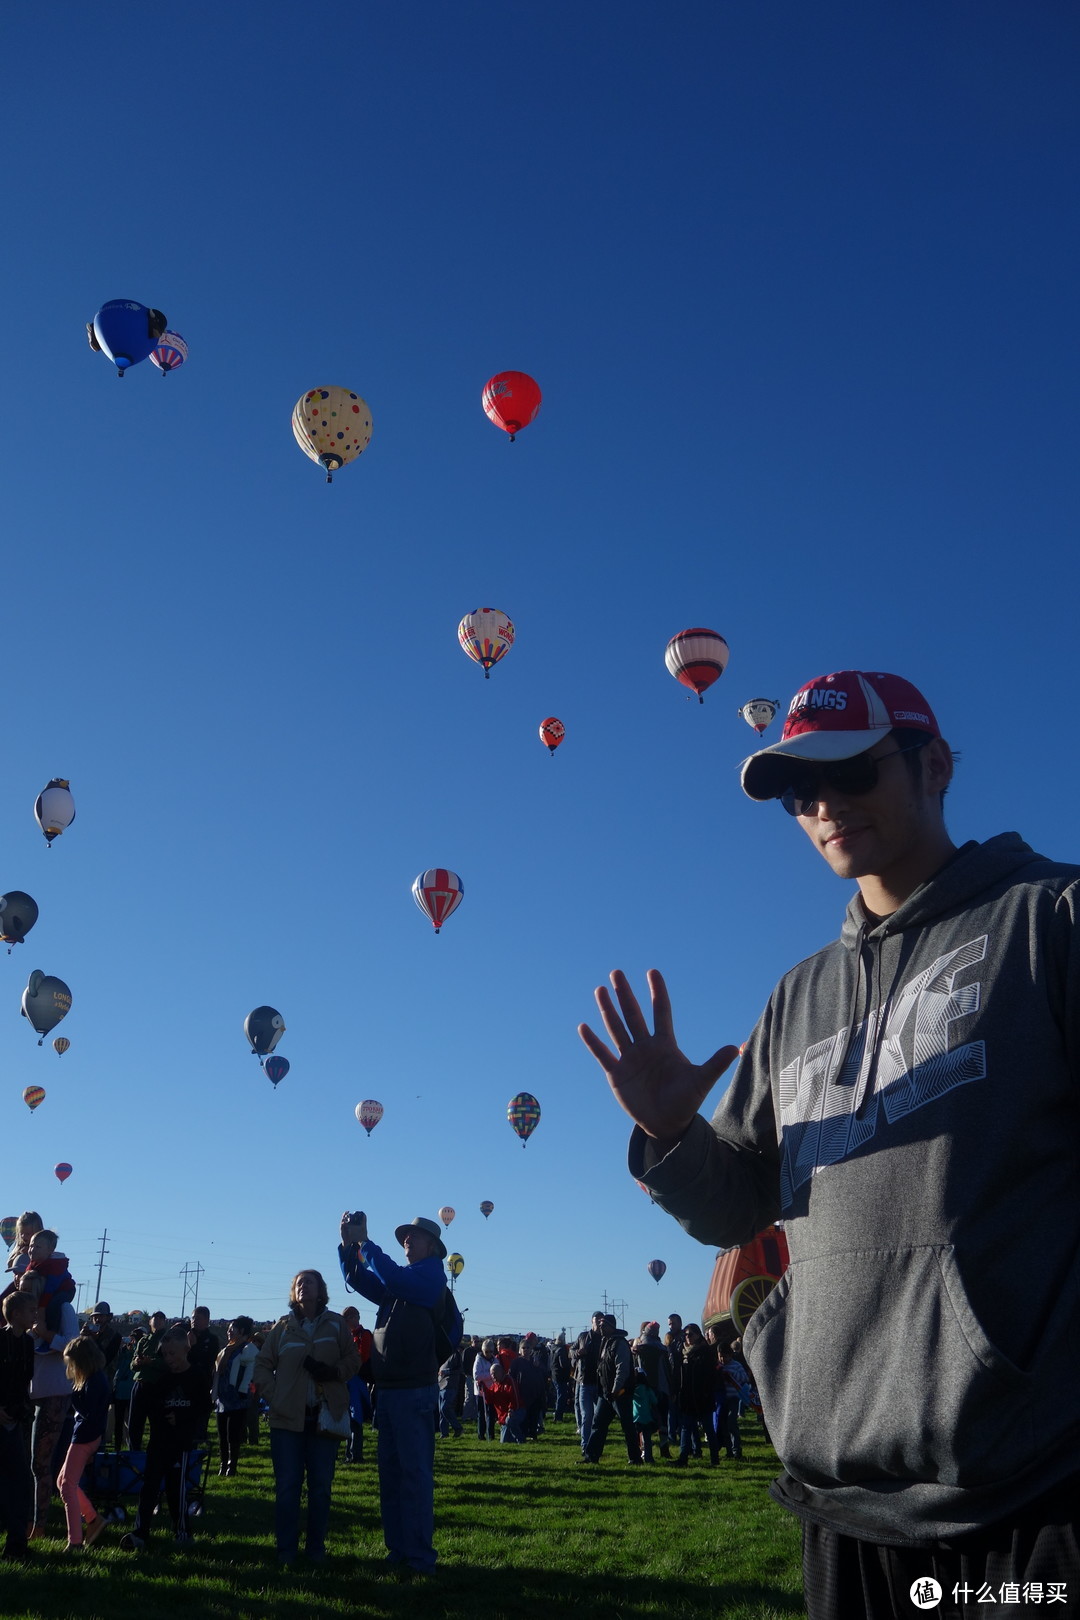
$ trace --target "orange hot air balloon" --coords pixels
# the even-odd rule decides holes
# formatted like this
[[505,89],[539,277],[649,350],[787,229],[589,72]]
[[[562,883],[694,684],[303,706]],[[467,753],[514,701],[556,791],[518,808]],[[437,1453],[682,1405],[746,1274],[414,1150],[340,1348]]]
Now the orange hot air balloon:
[[700,702],[704,703],[703,694],[723,673],[728,661],[730,651],[726,640],[716,632],[705,628],[689,628],[678,633],[668,644],[665,655],[666,668],[679,682],[697,693]]
[[542,398],[540,387],[530,375],[519,371],[505,371],[495,375],[485,384],[482,394],[483,408],[490,421],[507,433],[512,443],[518,432],[531,423],[539,412]]
[[547,746],[552,757],[565,736],[565,728],[562,722],[554,717],[549,717],[540,724],[539,733],[541,739]]
[[44,1087],[35,1085],[24,1088],[22,1095],[25,1102],[31,1111],[35,1110],[45,1098],[46,1094]]

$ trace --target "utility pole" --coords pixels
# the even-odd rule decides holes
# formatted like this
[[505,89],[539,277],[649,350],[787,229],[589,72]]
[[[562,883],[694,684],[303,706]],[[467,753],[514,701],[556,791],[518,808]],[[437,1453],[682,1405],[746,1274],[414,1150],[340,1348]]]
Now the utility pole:
[[76,1315],[81,1314],[81,1302],[83,1290],[86,1285],[80,1282],[77,1287]]
[[101,1295],[101,1280],[104,1263],[104,1257],[110,1251],[106,1248],[107,1232],[105,1228],[101,1240],[101,1249],[98,1268],[96,1299],[100,1299]]
[[180,1316],[185,1316],[189,1313],[187,1304],[189,1295],[193,1295],[192,1304],[192,1310],[198,1306],[198,1297],[199,1279],[204,1270],[200,1262],[187,1262],[179,1274],[184,1283],[184,1290]]
[[609,1298],[605,1289],[601,1300],[605,1313],[618,1316],[619,1326],[625,1330],[625,1310],[628,1302],[622,1299]]

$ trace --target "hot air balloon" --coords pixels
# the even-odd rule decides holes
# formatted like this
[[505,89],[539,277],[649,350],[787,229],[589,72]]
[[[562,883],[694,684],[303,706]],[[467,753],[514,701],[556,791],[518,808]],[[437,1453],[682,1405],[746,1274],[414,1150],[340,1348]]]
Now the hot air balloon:
[[35,816],[49,845],[75,820],[75,806],[68,779],[53,778],[39,795],[35,804]]
[[667,1269],[666,1263],[663,1260],[655,1259],[649,1262],[646,1269],[650,1275],[658,1285],[660,1281]]
[[274,1055],[266,1058],[263,1064],[264,1071],[268,1079],[270,1079],[275,1089],[288,1073],[290,1068],[289,1061],[279,1055]]
[[0,897],[0,939],[8,944],[10,955],[12,945],[24,942],[25,936],[33,927],[38,919],[39,913],[36,902],[27,894],[21,891],[13,890]]
[[680,632],[668,643],[665,655],[666,668],[679,682],[697,693],[699,701],[703,703],[703,694],[722,674],[729,659],[729,648],[724,638],[714,631],[702,628],[691,628]]
[[44,1087],[34,1085],[25,1087],[22,1094],[24,1101],[31,1111],[35,1110],[45,1098],[46,1094]]
[[507,1117],[513,1129],[522,1141],[523,1148],[539,1121],[541,1112],[539,1103],[533,1095],[527,1092],[521,1092],[511,1099],[507,1109]]
[[483,1200],[480,1205],[480,1210],[485,1219],[489,1217],[495,1207],[493,1202],[489,1200]]
[[490,677],[490,669],[505,656],[515,639],[514,625],[503,612],[485,607],[465,615],[458,626],[459,643],[467,655],[483,667],[486,680]]
[[52,1043],[54,1049],[60,1057],[69,1050],[71,1044],[70,1040],[63,1036],[59,1036],[54,1039]]
[[42,1046],[44,1037],[66,1016],[71,1006],[71,993],[69,987],[59,978],[45,974],[40,970],[33,970],[22,996],[22,1013],[30,1022],[32,1027],[39,1036],[38,1045]]
[[5,1245],[9,1246],[14,1243],[18,1222],[18,1217],[14,1215],[0,1219],[0,1237]]
[[292,413],[292,428],[297,443],[309,458],[324,468],[328,485],[332,481],[332,473],[361,455],[371,441],[372,425],[370,408],[360,395],[343,387],[331,387],[311,389],[297,401]]
[[178,332],[166,331],[162,335],[149,357],[151,361],[165,376],[171,371],[179,368],[188,359],[188,344]]
[[54,1173],[61,1185],[72,1173],[73,1168],[70,1163],[62,1162],[55,1165],[54,1169]]
[[443,1206],[438,1213],[443,1225],[448,1228],[455,1217],[456,1212],[454,1208],[450,1206]]
[[539,412],[542,398],[540,387],[531,376],[519,371],[504,371],[490,378],[482,392],[482,406],[490,421],[507,433],[513,443],[518,432],[531,423]]
[[378,1101],[371,1099],[365,1099],[356,1106],[355,1113],[357,1120],[363,1127],[369,1137],[372,1131],[382,1118],[384,1112],[383,1105]]
[[562,722],[554,717],[549,717],[540,724],[539,735],[548,748],[551,756],[554,757],[555,751],[565,737],[565,728]]
[[450,1254],[447,1258],[447,1267],[453,1278],[459,1277],[464,1268],[465,1263],[463,1257],[457,1252]]
[[463,885],[459,875],[447,869],[430,869],[418,875],[412,886],[412,894],[417,905],[430,919],[437,935],[446,919],[457,909],[463,897]]
[[146,359],[167,329],[167,320],[162,313],[132,300],[117,299],[104,303],[86,329],[91,348],[104,354],[114,362],[121,378],[127,368]]
[[254,1053],[262,1060],[274,1050],[286,1028],[282,1015],[273,1007],[261,1006],[254,1009],[244,1020],[244,1032]]
[[736,712],[761,736],[772,722],[779,708],[779,700],[768,700],[759,698],[750,700]]

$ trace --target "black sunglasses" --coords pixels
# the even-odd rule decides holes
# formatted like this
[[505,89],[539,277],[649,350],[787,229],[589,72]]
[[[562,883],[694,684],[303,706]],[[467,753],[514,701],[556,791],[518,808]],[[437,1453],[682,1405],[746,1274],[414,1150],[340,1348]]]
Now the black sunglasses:
[[917,751],[925,747],[930,738],[876,757],[865,751],[848,759],[804,769],[778,798],[789,815],[795,817],[811,815],[820,798],[822,784],[842,795],[860,796],[872,792],[879,782],[879,763],[898,755]]

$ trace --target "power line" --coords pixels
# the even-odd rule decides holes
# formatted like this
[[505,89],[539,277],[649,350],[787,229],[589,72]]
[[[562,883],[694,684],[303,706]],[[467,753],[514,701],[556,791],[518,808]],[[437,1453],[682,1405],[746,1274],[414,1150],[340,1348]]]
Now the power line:
[[180,1315],[184,1316],[189,1315],[187,1305],[189,1294],[193,1295],[192,1309],[197,1309],[199,1280],[205,1269],[200,1262],[186,1262],[179,1274],[184,1283],[183,1297]]

